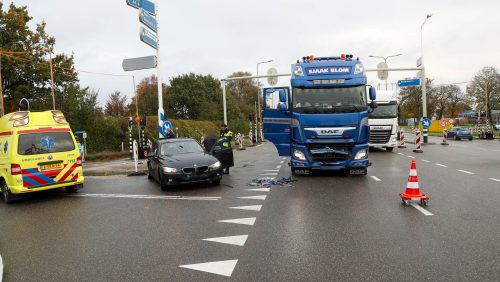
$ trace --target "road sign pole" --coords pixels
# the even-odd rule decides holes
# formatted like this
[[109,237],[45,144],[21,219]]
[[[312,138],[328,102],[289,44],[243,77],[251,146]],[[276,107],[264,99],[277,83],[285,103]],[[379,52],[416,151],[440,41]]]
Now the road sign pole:
[[159,13],[159,9],[158,2],[159,1],[155,0],[155,6],[157,26],[157,31],[156,35],[157,39],[157,50],[156,48],[157,56],[157,73],[158,95],[158,127],[159,137],[163,138],[167,137],[162,134],[163,123],[165,118],[163,106],[162,87],[160,72],[161,61],[160,58],[160,34]]
[[227,124],[227,114],[226,97],[226,81],[223,80],[221,83],[222,83],[223,97],[223,106],[224,120],[224,124],[228,125]]
[[[422,67],[422,77],[421,81],[422,91],[422,96],[423,114],[423,118],[427,118],[427,113],[426,94],[426,81],[425,68],[423,64]],[[426,144],[428,143],[428,130],[426,129],[424,129],[423,134],[423,143]],[[423,62],[423,56],[422,58],[422,64]]]

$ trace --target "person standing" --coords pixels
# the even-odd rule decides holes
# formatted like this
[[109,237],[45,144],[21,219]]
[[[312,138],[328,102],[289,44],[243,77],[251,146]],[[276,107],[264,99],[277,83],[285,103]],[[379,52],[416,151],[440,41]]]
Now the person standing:
[[[233,136],[234,135],[232,131],[229,130],[226,124],[222,124],[221,126],[220,133],[220,137],[222,140],[222,147],[225,148],[231,148],[231,143]],[[229,167],[226,167],[224,170],[224,174],[229,174]]]
[[166,132],[166,139],[169,139],[176,138],[175,134],[173,132],[170,127],[167,127]]

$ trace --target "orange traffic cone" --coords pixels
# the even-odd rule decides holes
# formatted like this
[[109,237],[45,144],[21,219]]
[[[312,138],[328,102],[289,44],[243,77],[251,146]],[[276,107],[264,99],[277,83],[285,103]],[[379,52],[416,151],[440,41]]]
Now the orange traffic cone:
[[421,205],[427,205],[429,199],[425,194],[421,194],[420,192],[417,173],[416,166],[416,161],[412,160],[411,166],[409,174],[408,179],[406,190],[404,193],[400,194],[401,197],[404,205],[408,205],[410,200],[420,200]]

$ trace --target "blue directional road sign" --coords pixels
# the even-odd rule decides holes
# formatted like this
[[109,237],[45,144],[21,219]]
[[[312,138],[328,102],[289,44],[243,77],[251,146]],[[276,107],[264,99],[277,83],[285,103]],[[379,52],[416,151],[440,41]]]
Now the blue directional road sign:
[[420,84],[420,79],[416,78],[417,79],[410,79],[402,80],[398,80],[398,87],[416,86],[419,86]]
[[143,27],[141,27],[140,34],[140,40],[155,49],[158,49],[158,41],[156,35],[145,28]]
[[428,118],[424,118],[421,122],[422,126],[424,129],[428,129],[431,125],[431,120]]
[[138,9],[142,8],[143,9],[147,12],[153,15],[156,15],[156,12],[154,3],[147,0],[126,0],[126,3],[130,6],[134,8]]
[[156,33],[157,31],[157,22],[154,16],[153,16],[141,8],[139,11],[139,20],[146,26]]

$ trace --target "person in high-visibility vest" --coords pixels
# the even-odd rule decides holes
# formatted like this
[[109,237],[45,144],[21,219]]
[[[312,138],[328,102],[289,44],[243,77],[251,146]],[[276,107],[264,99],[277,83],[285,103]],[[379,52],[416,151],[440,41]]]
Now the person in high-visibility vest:
[[[222,147],[225,148],[231,148],[231,141],[233,136],[233,132],[229,130],[226,124],[222,124],[221,127],[220,133],[220,137],[224,139],[222,143]],[[229,174],[229,167],[226,167],[224,171],[225,174]]]

